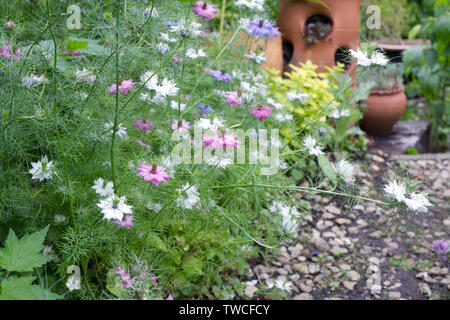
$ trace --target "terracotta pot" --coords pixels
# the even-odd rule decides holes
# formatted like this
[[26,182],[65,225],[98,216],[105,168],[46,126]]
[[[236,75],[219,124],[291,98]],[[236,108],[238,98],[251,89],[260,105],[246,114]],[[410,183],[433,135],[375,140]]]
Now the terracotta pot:
[[[280,0],[279,11],[277,25],[281,32],[285,49],[291,46],[293,47],[292,58],[284,64],[284,71],[290,71],[289,64],[298,65],[299,62],[305,62],[310,59],[314,64],[319,66],[318,71],[322,72],[326,70],[325,66],[332,67],[336,64],[335,58],[336,52],[340,49],[357,49],[359,40],[359,16],[361,0],[322,0],[328,7],[306,0]],[[303,36],[306,20],[315,15],[321,15],[332,21],[332,31],[325,41],[307,47],[306,42]]]
[[367,107],[364,113],[363,119],[361,120],[360,127],[365,131],[370,134],[378,136],[384,136],[389,135],[393,127],[402,115],[406,108],[407,102],[407,98],[404,92],[403,86],[393,90],[372,90],[370,96],[364,101]]

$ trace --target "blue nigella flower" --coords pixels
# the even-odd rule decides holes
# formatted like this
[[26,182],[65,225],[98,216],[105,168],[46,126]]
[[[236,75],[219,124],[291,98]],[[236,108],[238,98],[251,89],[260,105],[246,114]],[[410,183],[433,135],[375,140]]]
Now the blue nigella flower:
[[273,23],[267,20],[251,20],[246,28],[249,33],[255,36],[261,36],[266,38],[273,37],[277,37],[280,33],[277,26],[276,28],[273,24]]
[[215,112],[213,108],[211,106],[202,104],[201,102],[198,106],[198,109],[204,113],[213,113]]

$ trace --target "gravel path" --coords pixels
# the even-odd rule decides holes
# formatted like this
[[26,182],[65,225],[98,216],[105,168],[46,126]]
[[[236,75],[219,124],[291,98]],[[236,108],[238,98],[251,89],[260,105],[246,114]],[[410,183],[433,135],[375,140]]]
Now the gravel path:
[[[438,258],[432,251],[432,241],[437,240],[450,241],[450,154],[390,157],[379,150],[367,155],[367,160],[356,162],[359,191],[361,195],[368,195],[375,198],[380,194],[386,178],[393,178],[395,173],[424,181],[423,190],[429,193],[429,198],[433,205],[428,214],[402,215],[395,216],[373,204],[360,202],[351,204],[340,198],[318,198],[313,203],[312,214],[307,216],[295,238],[285,242],[280,248],[278,254],[253,266],[248,276],[248,281],[244,290],[246,299],[271,299],[281,297],[298,300],[329,299],[450,299],[450,276],[448,270],[449,262]],[[290,282],[285,290],[279,289],[279,296],[266,288],[278,280],[280,284]],[[298,198],[306,196],[298,193]]]

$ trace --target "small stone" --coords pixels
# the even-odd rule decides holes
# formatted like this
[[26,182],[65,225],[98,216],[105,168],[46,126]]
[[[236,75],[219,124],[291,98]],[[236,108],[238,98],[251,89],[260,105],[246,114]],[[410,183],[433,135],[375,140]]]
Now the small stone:
[[299,295],[293,297],[293,300],[314,300],[313,296],[311,294],[307,293],[303,293]]
[[371,233],[367,236],[370,238],[375,239],[380,239],[382,234],[381,235],[381,231],[376,231]]
[[384,163],[385,161],[383,158],[377,155],[372,155],[372,160],[380,163]]
[[302,274],[308,274],[309,272],[309,271],[308,267],[306,263],[295,263],[293,267],[294,270],[297,271]]
[[345,270],[350,270],[351,268],[351,266],[347,264],[343,264],[339,265],[339,268],[342,270],[347,271]]
[[338,208],[332,205],[327,205],[324,209],[329,212],[336,215],[340,215],[341,214],[341,210]]
[[257,287],[253,285],[248,285],[250,286],[246,286],[246,288],[244,290],[245,295],[246,295],[250,298],[252,298],[254,295],[258,290],[258,288]]
[[427,285],[429,284],[423,283],[419,283],[419,292],[422,294],[426,295],[430,295],[432,292],[429,286]]
[[301,283],[299,284],[299,288],[302,292],[309,293],[314,289],[312,287],[307,285],[303,283]]
[[309,264],[308,269],[309,269],[309,273],[314,274],[318,272],[318,268],[317,268],[316,264]]
[[349,219],[343,218],[339,218],[335,220],[336,222],[337,223],[341,225],[347,224],[351,224],[351,220]]
[[346,275],[350,280],[355,281],[359,281],[361,278],[360,274],[357,272],[352,270],[348,272],[347,271]]
[[345,288],[351,291],[353,291],[355,286],[357,283],[358,282],[347,281],[343,281],[343,283],[342,283]]
[[401,298],[401,293],[397,291],[391,291],[393,292],[388,292],[388,294],[391,299],[398,300]]

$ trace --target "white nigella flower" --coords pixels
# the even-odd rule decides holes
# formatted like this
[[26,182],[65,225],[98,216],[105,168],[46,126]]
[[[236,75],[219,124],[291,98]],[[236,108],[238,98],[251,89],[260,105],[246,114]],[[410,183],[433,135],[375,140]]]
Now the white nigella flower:
[[33,74],[28,77],[24,77],[22,80],[22,86],[27,87],[25,88],[30,88],[36,84],[40,84],[44,83],[49,84],[49,80],[43,75],[40,76]]
[[255,286],[258,282],[258,280],[256,279],[253,280],[245,282],[246,286]]
[[359,48],[355,51],[350,49],[350,53],[353,57],[357,59],[357,64],[363,66],[367,67],[373,64],[379,65],[382,66],[386,65],[388,62],[387,58],[385,57],[383,53],[377,51],[372,54],[374,55],[370,56]]
[[83,68],[82,70],[79,70],[78,67],[75,73],[76,81],[79,82],[93,82],[96,80],[96,76],[91,73],[87,68]]
[[104,215],[103,219],[111,220],[112,219],[120,221],[123,219],[124,214],[132,214],[132,206],[126,204],[126,196],[119,197],[115,194],[111,194],[106,198],[100,201],[97,206],[102,209],[101,211]]
[[336,165],[332,164],[332,166],[334,169],[337,175],[341,176],[346,183],[350,183],[353,182],[354,178],[354,167],[350,163],[345,160],[341,160],[336,163]]
[[165,33],[161,33],[158,38],[159,40],[169,42],[176,42],[177,40],[176,38],[172,38],[168,35],[170,34]]
[[202,57],[207,57],[207,54],[203,51],[205,50],[201,49],[196,50],[192,48],[188,48],[186,51],[186,57],[190,58],[191,59],[196,59]]
[[296,208],[288,206],[279,201],[273,201],[272,205],[268,208],[270,212],[277,213],[281,215],[281,223],[284,230],[288,232],[292,233],[296,232],[298,228],[298,224],[297,220],[300,215],[300,213]]
[[287,282],[285,279],[281,278],[278,279],[274,281],[273,280],[267,283],[267,288],[270,289],[274,287],[284,291],[291,292],[292,288],[292,284],[291,282]]
[[[123,124],[118,124],[116,128],[116,136],[117,136],[122,139],[125,139],[127,136],[126,128],[121,125]],[[104,126],[106,130],[109,130],[113,128],[114,124],[113,122],[107,122],[109,123],[105,123]],[[112,135],[112,132],[111,133]]]
[[178,111],[180,107],[180,109],[182,112],[185,108],[186,104],[180,103],[180,106],[179,103],[176,101],[172,100],[170,103],[170,107],[173,109]]
[[382,66],[385,66],[388,62],[388,60],[384,54],[378,51],[377,51],[373,54],[372,59],[372,63],[375,64]]
[[304,104],[307,100],[309,98],[309,94],[303,93],[298,93],[288,92],[287,91],[286,96],[290,101],[295,102],[293,101],[298,101],[302,104]]
[[396,180],[392,181],[391,181],[385,186],[384,190],[387,194],[390,197],[394,198],[399,202],[403,202],[405,198],[406,192],[406,188],[404,184],[402,183],[398,184]]
[[341,117],[346,117],[350,116],[350,110],[348,109],[344,109],[340,110],[336,109],[333,109],[330,114],[330,117],[336,119],[343,118]]
[[233,164],[233,160],[225,157],[219,158],[216,156],[212,156],[206,163],[206,164],[219,167],[220,168],[225,168],[230,165]]
[[159,203],[155,203],[151,201],[148,201],[146,205],[146,208],[149,210],[155,211],[157,213],[162,209],[162,205]]
[[244,56],[250,60],[254,60],[257,64],[261,64],[261,63],[266,61],[266,57],[265,57],[264,53],[260,54],[261,55],[256,55],[256,53],[250,50],[250,53],[248,54],[244,54]]
[[54,223],[57,224],[64,223],[66,221],[66,217],[64,215],[58,214],[54,216]]
[[291,114],[281,113],[277,113],[274,115],[274,119],[280,122],[289,121],[291,121],[293,119],[293,115]]
[[29,173],[33,175],[31,179],[36,180],[43,181],[44,179],[51,180],[54,173],[53,161],[48,161],[48,160],[47,156],[43,156],[42,159],[37,162],[33,162],[31,163],[32,167],[29,171]]
[[156,45],[156,50],[162,55],[166,54],[170,49],[168,45],[165,43],[161,42]]
[[94,186],[90,187],[95,190],[96,193],[103,197],[114,193],[114,186],[112,181],[108,181],[104,187],[104,184],[105,182],[103,178],[100,177],[94,181]]
[[267,98],[267,103],[272,106],[277,110],[280,110],[284,108],[284,106],[280,103],[279,103],[273,99],[271,98]]
[[163,98],[169,96],[176,96],[179,90],[176,85],[174,81],[164,78],[161,82],[155,74],[151,79],[150,77],[153,73],[149,71],[141,76],[142,83],[146,83],[147,89],[156,93],[156,97]]
[[216,131],[220,128],[223,128],[224,126],[224,122],[223,120],[216,117],[212,120],[203,118],[199,119],[196,123],[196,126],[204,130],[207,130]]
[[234,4],[240,8],[245,7],[246,7],[251,10],[256,11],[263,11],[264,9],[264,4],[265,0],[235,0]]
[[55,254],[55,253],[52,246],[44,246],[42,253],[44,256],[48,256],[52,258],[52,260],[57,260],[58,258]]
[[143,17],[147,19],[150,15],[150,13],[152,17],[159,17],[159,15],[156,9],[156,8],[153,7],[153,11],[151,7],[147,7],[143,12]]
[[318,146],[317,143],[316,139],[311,136],[307,136],[304,140],[303,144],[308,150],[310,154],[310,155],[314,155],[318,156],[323,154],[323,153],[319,144]]
[[428,206],[432,206],[432,205],[428,200],[424,194],[420,193],[413,193],[410,195],[405,197],[404,203],[405,203],[408,208],[414,211],[418,211],[420,212],[427,213],[428,211]]
[[170,26],[170,32],[181,32],[185,29],[192,37],[196,37],[200,36],[202,31],[201,30],[202,25],[199,23],[195,21],[191,21],[189,22],[185,20],[179,24]]
[[[182,188],[178,189],[177,190],[179,196],[177,199],[178,204],[182,207],[187,209],[191,209],[200,202],[200,195],[198,191],[196,185],[192,186],[187,182]],[[186,191],[183,193],[181,192]]]
[[396,199],[397,202],[403,202],[410,210],[415,211],[426,213],[428,212],[428,206],[433,206],[427,199],[425,194],[421,193],[415,193],[407,194],[405,185],[403,183],[399,183],[395,180],[390,182],[385,186],[384,190],[389,197]]

